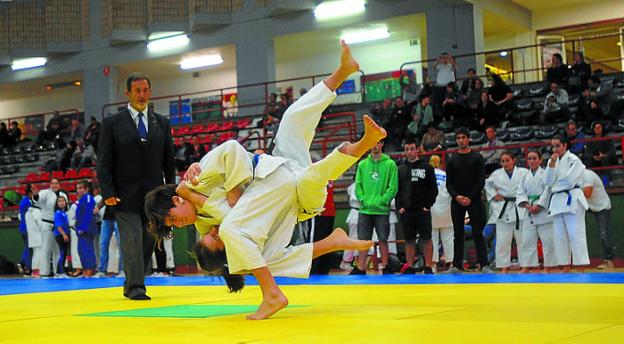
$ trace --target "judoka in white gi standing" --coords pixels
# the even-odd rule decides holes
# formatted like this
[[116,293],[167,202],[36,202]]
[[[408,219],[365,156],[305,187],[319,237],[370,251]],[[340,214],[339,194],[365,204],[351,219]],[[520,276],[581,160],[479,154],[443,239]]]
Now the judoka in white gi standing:
[[439,244],[441,239],[445,262],[452,262],[454,258],[454,233],[450,209],[451,203],[451,198],[446,187],[446,172],[439,168],[441,160],[439,156],[434,155],[430,157],[429,163],[434,169],[438,190],[438,194],[435,202],[431,209],[432,223],[432,238],[433,250],[432,259],[434,270],[439,260]]
[[308,275],[312,258],[334,251],[346,249],[367,249],[372,245],[371,241],[353,241],[340,228],[321,241],[295,247],[288,247],[296,221],[308,219],[321,211],[325,200],[327,180],[335,179],[385,136],[385,131],[374,123],[370,117],[364,116],[365,133],[361,140],[353,144],[345,142],[321,161],[311,165],[309,148],[322,112],[335,97],[334,90],[352,73],[358,70],[357,62],[352,58],[348,46],[342,41],[341,66],[331,75],[292,105],[285,114],[276,137],[275,156],[263,155],[251,156],[235,141],[225,143],[208,153],[200,164],[187,171],[186,180],[196,181],[196,185],[181,182],[171,197],[169,186],[160,187],[147,194],[145,210],[150,220],[150,228],[157,231],[160,236],[171,236],[171,232],[160,225],[180,227],[192,223],[204,234],[195,252],[201,266],[224,277],[231,291],[238,291],[245,285],[242,279],[234,279],[232,274],[252,273],[260,285],[264,299],[256,312],[246,317],[252,320],[265,319],[286,306],[288,301],[275,282],[272,274],[304,278]]
[[496,255],[495,262],[497,267],[500,268],[502,273],[507,273],[511,263],[511,257],[512,239],[515,238],[518,251],[520,250],[521,237],[520,226],[520,219],[526,210],[516,206],[516,196],[519,185],[527,173],[527,169],[515,166],[516,162],[515,155],[510,152],[506,151],[501,154],[500,161],[503,167],[496,170],[487,178],[485,185],[486,197],[490,203],[491,215],[489,223],[496,223],[496,245],[495,249]]
[[518,188],[518,192],[516,198],[516,203],[518,207],[525,209],[521,216],[521,241],[519,251],[519,261],[522,268],[521,272],[528,273],[530,268],[535,268],[539,266],[538,257],[538,236],[542,244],[544,271],[548,273],[552,268],[557,266],[554,246],[552,218],[548,216],[548,204],[550,200],[550,190],[545,184],[545,171],[541,166],[542,159],[540,151],[529,151],[527,158],[529,166],[529,172],[525,176]]
[[[54,227],[54,216],[56,200],[60,191],[60,181],[54,177],[50,181],[50,189],[41,190],[32,197],[40,208],[41,218],[40,230],[41,228],[41,248],[39,266],[40,275],[43,277],[50,275],[50,268],[51,262],[57,262],[59,258],[59,251],[53,231]],[[53,264],[53,273],[57,275],[57,264]],[[68,199],[67,195],[63,193],[66,199]]]
[[545,178],[546,185],[550,186],[552,193],[549,206],[549,216],[553,218],[554,238],[555,251],[558,265],[563,267],[563,272],[568,272],[571,264],[578,266],[584,266],[590,263],[588,253],[586,236],[585,213],[588,208],[588,203],[581,189],[585,167],[579,158],[568,150],[569,140],[567,136],[557,137],[551,140],[553,152],[546,169]]

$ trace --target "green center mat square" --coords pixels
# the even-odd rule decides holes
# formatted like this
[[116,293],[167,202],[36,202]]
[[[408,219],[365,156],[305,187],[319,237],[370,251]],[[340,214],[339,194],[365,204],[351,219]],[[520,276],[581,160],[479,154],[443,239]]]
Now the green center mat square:
[[[179,318],[202,318],[245,313],[253,313],[258,307],[258,305],[182,305],[178,306],[173,306],[127,310],[82,314],[78,316],[94,316],[117,317],[156,317]],[[288,306],[288,308],[301,307],[303,306]]]

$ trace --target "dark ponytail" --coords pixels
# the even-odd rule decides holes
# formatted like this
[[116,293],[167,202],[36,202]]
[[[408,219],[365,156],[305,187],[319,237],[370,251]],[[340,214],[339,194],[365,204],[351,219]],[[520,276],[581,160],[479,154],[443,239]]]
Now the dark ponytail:
[[242,290],[245,284],[244,275],[234,274],[230,274],[228,268],[225,250],[210,251],[199,243],[196,243],[193,249],[193,255],[202,270],[209,275],[222,277],[225,281],[230,292],[238,292]]

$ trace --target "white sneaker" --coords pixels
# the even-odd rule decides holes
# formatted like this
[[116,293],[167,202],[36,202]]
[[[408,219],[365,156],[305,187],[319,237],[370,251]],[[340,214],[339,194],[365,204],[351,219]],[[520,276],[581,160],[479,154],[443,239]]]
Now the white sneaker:
[[106,277],[106,274],[104,272],[98,271],[94,276],[94,277],[99,278]]
[[115,277],[120,278],[125,278],[126,276],[125,277],[125,272],[123,271],[119,272]]
[[342,261],[339,267],[342,270],[351,270],[352,268],[352,263],[346,262],[347,261]]

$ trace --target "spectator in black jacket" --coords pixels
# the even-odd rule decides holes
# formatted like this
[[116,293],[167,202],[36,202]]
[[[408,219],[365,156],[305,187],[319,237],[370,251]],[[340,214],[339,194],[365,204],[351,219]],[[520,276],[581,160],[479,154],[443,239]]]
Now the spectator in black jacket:
[[569,79],[569,85],[573,90],[584,89],[588,87],[588,81],[591,76],[591,66],[584,60],[584,56],[582,52],[579,51],[574,53],[574,62],[570,69],[571,75]]
[[[601,140],[599,141],[591,141],[586,143],[586,152],[585,154],[586,164],[587,168],[610,166],[617,164],[617,159],[615,147],[613,140]],[[604,126],[602,122],[598,121],[593,123],[594,138],[604,138]],[[601,170],[596,172],[602,176],[607,177],[609,174],[607,170]]]
[[406,160],[398,167],[399,184],[396,199],[396,208],[399,212],[405,237],[406,260],[410,268],[409,272],[414,272],[412,268],[416,251],[415,240],[418,234],[423,249],[425,264],[424,274],[433,274],[432,263],[433,248],[431,239],[432,229],[431,215],[430,210],[435,202],[438,193],[437,182],[434,169],[428,164],[427,159],[419,159],[418,148],[414,140],[408,140],[404,146]]
[[488,91],[491,101],[493,101],[497,108],[497,116],[499,121],[505,120],[506,115],[513,109],[513,93],[511,89],[506,84],[499,75],[495,74],[491,74],[492,84]]
[[487,91],[483,91],[480,96],[480,100],[477,107],[476,112],[477,125],[476,126],[478,131],[484,132],[487,127],[491,126],[495,126],[497,127],[500,122],[498,117],[497,108],[495,104],[491,99]]
[[563,87],[567,86],[569,74],[568,66],[564,64],[561,54],[557,53],[552,54],[551,65],[548,69],[546,78],[549,83],[555,82]]
[[18,122],[14,121],[11,123],[11,127],[8,131],[9,140],[8,141],[8,145],[9,145],[13,146],[18,144],[21,140],[22,133],[20,128]]

